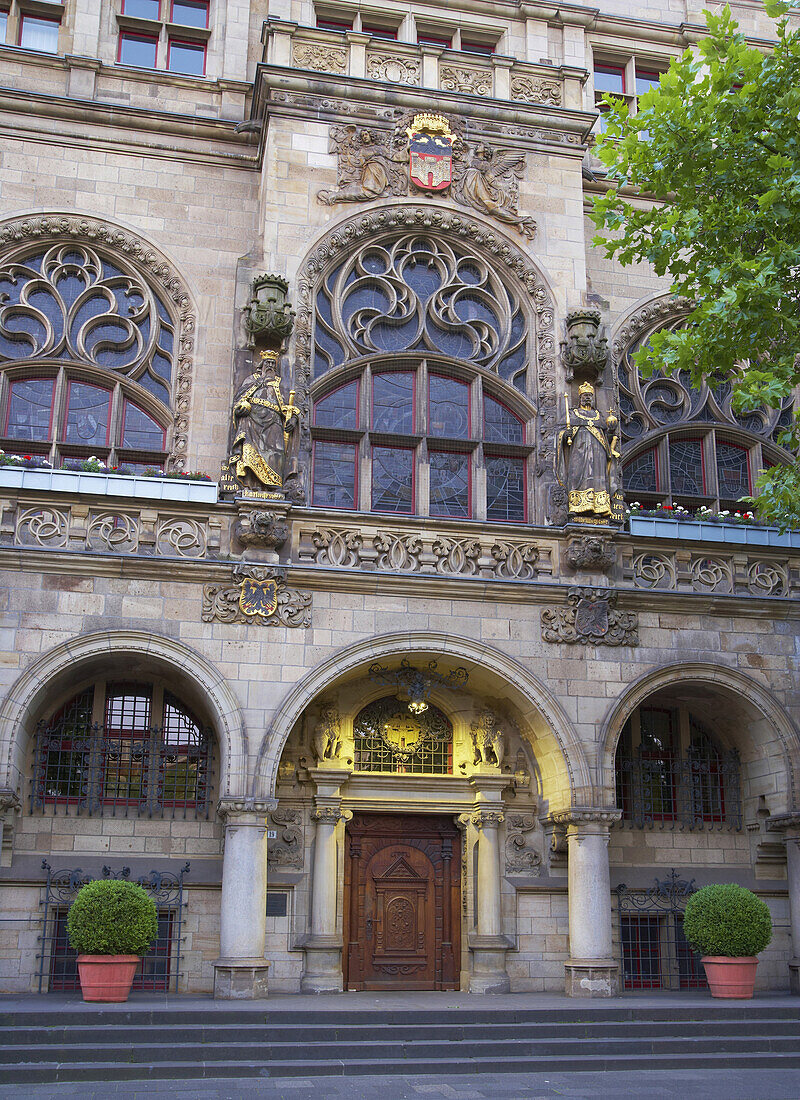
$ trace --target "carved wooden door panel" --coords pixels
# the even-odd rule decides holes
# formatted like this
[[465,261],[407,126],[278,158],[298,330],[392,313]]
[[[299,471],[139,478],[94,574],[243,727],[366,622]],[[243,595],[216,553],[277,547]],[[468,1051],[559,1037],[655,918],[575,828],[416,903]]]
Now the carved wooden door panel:
[[451,867],[459,834],[448,818],[368,814],[361,814],[349,824],[345,884],[345,976],[347,989],[458,989],[459,908],[458,857],[455,877]]

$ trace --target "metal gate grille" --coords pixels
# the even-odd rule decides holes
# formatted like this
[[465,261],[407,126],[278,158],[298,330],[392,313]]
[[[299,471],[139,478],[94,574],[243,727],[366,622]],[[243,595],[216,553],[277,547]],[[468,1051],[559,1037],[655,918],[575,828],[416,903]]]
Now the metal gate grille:
[[[157,909],[158,935],[149,953],[143,957],[132,987],[136,990],[155,992],[177,991],[180,977],[183,911],[183,879],[190,869],[188,861],[177,874],[154,871],[136,880],[152,897]],[[83,873],[81,869],[54,871],[44,859],[41,867],[48,873],[45,886],[43,931],[41,939],[42,947],[39,957],[38,992],[74,990],[80,988],[76,952],[69,946],[67,938],[67,916],[70,905],[81,887],[94,877]],[[124,867],[117,872],[104,865],[101,872],[105,879],[129,880],[130,868]]]
[[706,981],[699,954],[692,950],[683,935],[683,910],[687,900],[696,890],[694,882],[681,879],[673,868],[666,880],[655,879],[652,887],[640,890],[630,890],[622,883],[616,889],[620,929],[621,967],[624,990],[686,990],[706,988]]

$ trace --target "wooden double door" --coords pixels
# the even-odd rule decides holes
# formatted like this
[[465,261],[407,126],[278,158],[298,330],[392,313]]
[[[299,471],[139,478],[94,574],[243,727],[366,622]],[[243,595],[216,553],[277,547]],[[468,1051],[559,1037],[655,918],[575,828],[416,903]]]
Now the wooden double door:
[[344,978],[346,990],[446,990],[459,988],[460,956],[460,835],[452,819],[443,816],[374,814],[363,813],[354,815],[346,830]]

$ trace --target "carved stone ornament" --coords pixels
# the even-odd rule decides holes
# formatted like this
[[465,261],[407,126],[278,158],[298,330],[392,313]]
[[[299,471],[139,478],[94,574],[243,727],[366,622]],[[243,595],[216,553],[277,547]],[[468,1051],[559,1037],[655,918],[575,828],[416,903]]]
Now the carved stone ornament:
[[269,813],[270,823],[275,827],[277,838],[268,840],[268,851],[267,858],[268,866],[273,867],[302,869],[304,864],[304,842],[301,810],[294,808],[284,808],[280,806]]
[[612,825],[621,820],[622,814],[621,810],[614,808],[580,807],[555,812],[550,815],[550,820],[556,825],[577,827],[591,825]]
[[334,806],[326,805],[315,808],[311,813],[312,820],[323,825],[336,825],[341,821],[349,821],[352,817],[352,812],[343,809],[339,806]]
[[319,719],[314,727],[312,738],[312,747],[314,755],[320,766],[324,766],[324,762],[338,759],[342,749],[342,739],[339,712],[334,704],[325,704],[322,708]]
[[276,549],[283,545],[288,537],[289,527],[285,514],[257,508],[242,508],[234,528],[235,536],[241,544],[248,547],[255,546]]
[[226,796],[219,799],[217,807],[217,814],[228,824],[258,824],[266,827],[266,816],[273,811],[277,804],[275,799],[262,799],[251,797],[245,797]]
[[564,366],[567,380],[589,381],[595,384],[600,384],[609,358],[609,351],[606,337],[602,335],[601,314],[598,310],[584,309],[568,313],[565,321],[566,339],[560,345],[562,362]]
[[347,67],[347,53],[344,49],[336,48],[326,45],[304,43],[294,45],[293,56],[293,67],[315,71],[344,74]]
[[262,350],[262,349],[279,350],[292,331],[295,314],[287,300],[288,281],[279,275],[265,274],[255,278],[252,283],[250,300],[244,309],[245,319],[245,328],[248,334],[248,348]]
[[491,70],[451,65],[441,65],[440,70],[440,82],[442,90],[479,96],[488,96],[492,95],[493,76]]
[[505,754],[505,738],[502,726],[496,715],[488,708],[484,708],[472,723],[470,729],[474,750],[474,764],[483,764],[500,768]]
[[570,536],[565,552],[566,565],[574,571],[583,570],[590,572],[608,572],[616,561],[616,548],[612,539],[598,534],[582,534]]
[[569,589],[567,598],[570,606],[566,608],[547,608],[542,610],[541,617],[542,636],[545,641],[566,644],[583,644],[617,646],[639,646],[637,612],[624,612],[616,609],[617,592],[607,589],[576,588]]
[[475,810],[470,816],[470,820],[473,826],[478,829],[491,828],[499,828],[503,823],[505,819],[505,815],[499,811],[485,810]]
[[523,75],[517,75],[511,77],[511,96],[513,100],[556,106],[560,106],[562,102],[562,89],[561,82],[557,80]]
[[[429,116],[408,116],[391,131],[357,125],[333,126],[330,131],[330,149],[338,156],[337,187],[318,191],[318,200],[325,205],[376,200],[384,197],[405,195],[421,186],[427,190],[432,185],[412,179],[409,160],[409,141],[415,119]],[[484,142],[470,143],[461,136],[457,124],[445,121],[452,141],[451,178],[440,186],[450,186],[449,196],[459,205],[470,207],[513,227],[532,240],[536,231],[536,221],[517,212],[519,180],[525,171],[525,152],[506,148],[495,148]]]
[[567,493],[567,506],[570,519],[577,523],[599,525],[624,522],[624,505],[621,487],[619,439],[619,417],[611,411],[604,419],[596,406],[594,386],[587,381],[578,386],[579,399],[578,404],[570,408],[568,395],[564,395],[565,423],[558,435],[555,458],[555,478]]
[[[148,242],[133,233],[91,218],[55,214],[26,218],[15,218],[0,224],[0,263],[4,268],[13,263],[18,270],[14,281],[25,291],[24,261],[36,246],[36,254],[52,252],[53,262],[47,264],[52,282],[36,292],[49,297],[48,316],[35,308],[35,326],[30,332],[43,333],[42,338],[27,335],[23,343],[25,359],[62,357],[86,360],[87,335],[104,323],[112,345],[119,338],[114,329],[122,333],[119,372],[137,380],[147,375],[147,387],[157,393],[164,380],[155,368],[153,358],[158,355],[159,319],[162,315],[153,295],[155,287],[172,317],[174,356],[171,393],[164,392],[173,414],[172,437],[167,465],[173,472],[185,470],[194,368],[194,339],[196,319],[187,287],[168,261]],[[64,300],[58,288],[63,265],[59,257],[63,250],[74,251],[81,256],[80,277],[85,281],[81,301],[92,306],[88,311]],[[125,273],[113,277],[118,290],[124,276],[129,303],[130,316],[121,313],[104,274],[104,259]],[[18,328],[20,317],[34,307],[18,303],[13,305]],[[51,316],[57,311],[81,328],[66,322],[54,327]],[[97,350],[108,346],[101,340],[87,339]],[[32,273],[40,284],[44,281],[39,271]],[[57,346],[58,331],[65,347]]]
[[266,626],[311,627],[311,593],[304,593],[285,585],[285,570],[270,566],[242,565],[233,566],[233,586],[205,585],[203,593],[202,620],[206,622],[239,623]]
[[506,874],[525,874],[538,877],[541,873],[542,858],[537,851],[527,845],[528,836],[534,829],[536,825],[536,818],[531,814],[516,814],[512,813],[507,815],[506,836],[505,848]]
[[419,85],[421,69],[419,59],[391,54],[367,52],[367,78],[387,83],[414,86]]

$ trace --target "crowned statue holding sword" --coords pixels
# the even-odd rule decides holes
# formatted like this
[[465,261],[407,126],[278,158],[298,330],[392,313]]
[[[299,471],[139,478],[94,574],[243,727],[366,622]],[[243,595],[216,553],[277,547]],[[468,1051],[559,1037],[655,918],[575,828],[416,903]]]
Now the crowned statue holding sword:
[[564,394],[566,425],[558,434],[556,447],[555,470],[558,483],[567,490],[568,513],[570,522],[601,524],[623,522],[624,512],[619,473],[619,418],[611,411],[604,419],[595,405],[595,393],[593,385],[587,381],[580,384],[578,405],[570,409],[568,395]]

